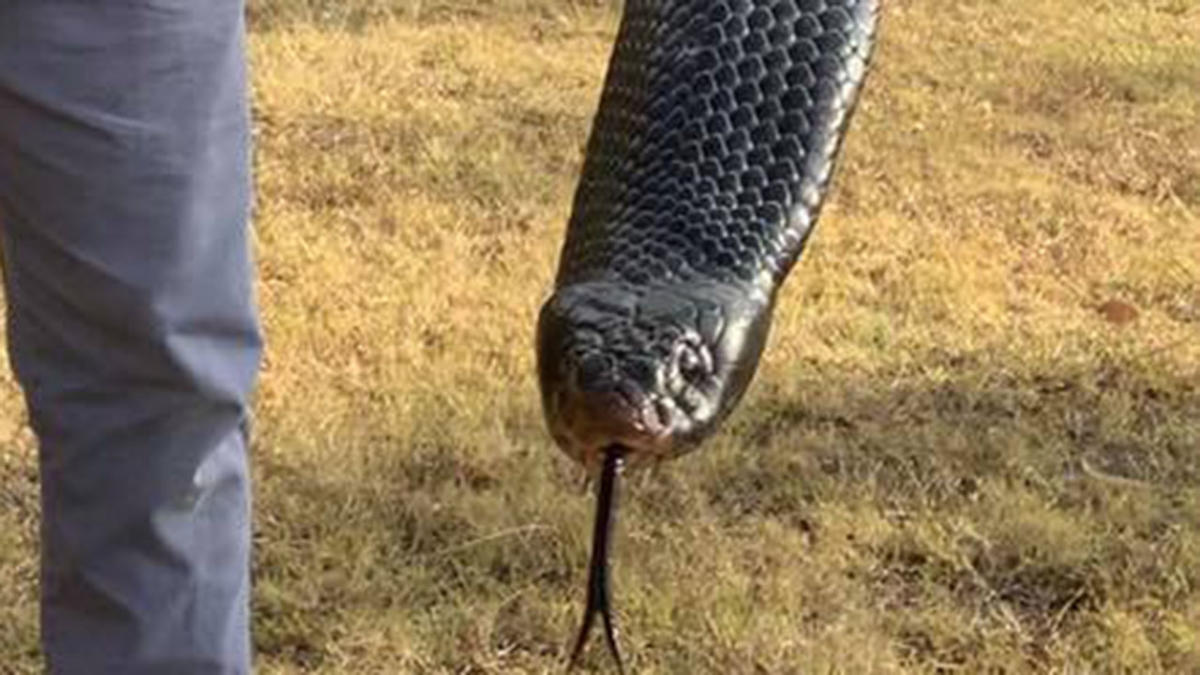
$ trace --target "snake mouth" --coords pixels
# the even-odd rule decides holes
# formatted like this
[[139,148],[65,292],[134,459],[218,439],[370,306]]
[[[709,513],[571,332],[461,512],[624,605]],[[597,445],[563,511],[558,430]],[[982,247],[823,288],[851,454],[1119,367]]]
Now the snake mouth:
[[568,386],[558,396],[557,432],[564,436],[562,445],[575,451],[571,453],[589,467],[600,467],[603,449],[616,445],[624,447],[627,462],[635,465],[650,457],[664,457],[670,454],[675,444],[674,432],[678,415],[673,406],[629,383],[621,383],[615,387],[599,390],[585,390],[580,387],[576,378],[570,378]]

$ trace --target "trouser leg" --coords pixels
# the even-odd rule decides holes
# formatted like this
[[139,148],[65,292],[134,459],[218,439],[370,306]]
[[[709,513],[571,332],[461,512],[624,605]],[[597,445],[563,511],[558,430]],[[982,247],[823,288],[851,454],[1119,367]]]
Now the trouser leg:
[[3,0],[0,4],[0,241],[3,245],[10,359],[26,398],[39,443],[43,497],[42,604],[43,641],[51,673],[192,675],[248,672],[249,512],[245,424],[260,353],[247,242],[249,187],[242,0]]

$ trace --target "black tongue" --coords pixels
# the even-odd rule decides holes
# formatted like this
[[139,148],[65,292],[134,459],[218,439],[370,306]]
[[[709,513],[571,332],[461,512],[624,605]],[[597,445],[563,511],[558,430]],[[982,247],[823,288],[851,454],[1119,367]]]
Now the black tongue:
[[587,642],[596,615],[600,614],[604,623],[605,639],[619,673],[624,673],[622,661],[616,638],[611,606],[610,578],[608,561],[617,502],[617,478],[626,450],[617,444],[605,449],[601,478],[597,491],[597,506],[584,619],[573,648],[567,671],[574,669]]

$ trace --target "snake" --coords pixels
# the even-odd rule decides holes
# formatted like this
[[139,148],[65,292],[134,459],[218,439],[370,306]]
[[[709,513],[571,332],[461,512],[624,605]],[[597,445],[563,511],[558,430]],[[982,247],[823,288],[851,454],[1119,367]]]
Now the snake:
[[607,645],[619,671],[624,672],[611,609],[609,563],[618,477],[625,469],[653,465],[687,454],[712,435],[739,402],[758,368],[780,289],[814,229],[872,57],[880,0],[626,0],[583,160],[552,291],[539,312],[536,335],[538,381],[546,425],[557,446],[599,480],[584,618],[567,669],[576,665],[598,615],[602,620]]

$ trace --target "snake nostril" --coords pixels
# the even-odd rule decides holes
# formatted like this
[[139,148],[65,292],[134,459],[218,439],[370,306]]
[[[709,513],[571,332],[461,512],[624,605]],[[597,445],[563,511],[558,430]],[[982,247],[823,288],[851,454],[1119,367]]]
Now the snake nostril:
[[578,361],[577,373],[578,385],[584,390],[594,390],[603,387],[612,380],[613,365],[611,360],[603,354],[587,354]]
[[623,365],[623,369],[630,379],[644,389],[649,390],[656,389],[658,368],[654,362],[647,359],[639,359],[630,360]]

